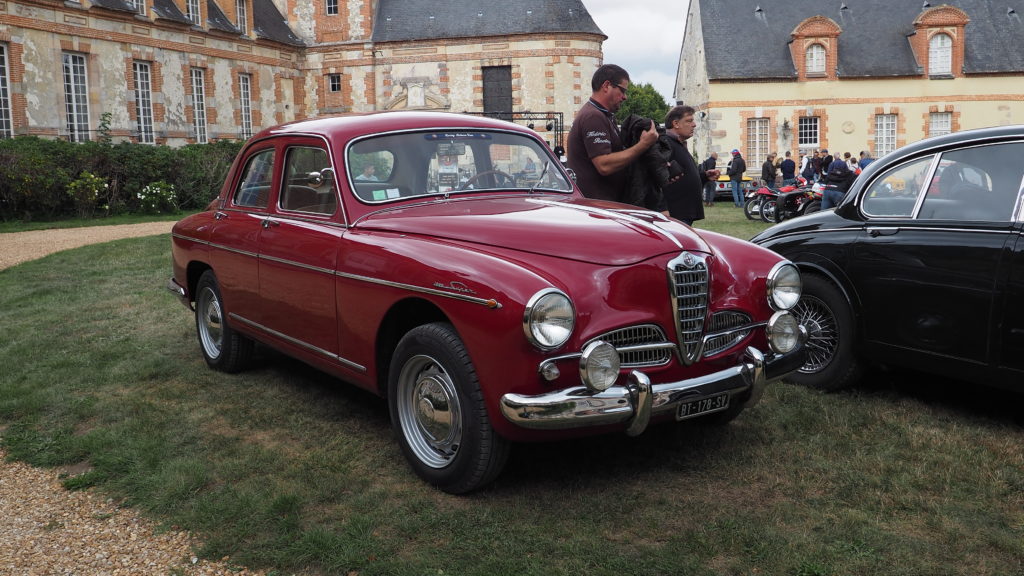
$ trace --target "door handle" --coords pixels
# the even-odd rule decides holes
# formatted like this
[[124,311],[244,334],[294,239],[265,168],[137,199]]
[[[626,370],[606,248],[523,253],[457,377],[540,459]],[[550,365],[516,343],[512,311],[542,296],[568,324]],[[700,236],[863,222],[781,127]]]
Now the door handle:
[[219,220],[224,219],[228,217],[228,213],[221,211],[217,211],[214,216],[215,220]]
[[868,235],[874,238],[881,236],[889,236],[897,234],[901,230],[897,227],[893,227],[889,228],[868,228]]
[[262,221],[262,226],[264,229],[268,229],[272,226],[276,227],[280,225],[280,223],[274,220],[267,218]]

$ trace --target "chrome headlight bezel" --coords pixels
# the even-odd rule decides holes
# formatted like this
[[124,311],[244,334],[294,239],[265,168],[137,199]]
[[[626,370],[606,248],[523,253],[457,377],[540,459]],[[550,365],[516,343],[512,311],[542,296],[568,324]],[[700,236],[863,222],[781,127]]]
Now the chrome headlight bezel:
[[614,385],[618,378],[620,370],[620,357],[615,347],[603,340],[596,340],[589,343],[583,350],[580,358],[579,369],[580,378],[587,388],[597,392],[601,392]]
[[802,291],[802,282],[799,270],[795,265],[788,261],[782,261],[775,264],[766,278],[767,296],[769,305],[774,311],[791,310],[799,301]]
[[555,288],[547,288],[539,291],[532,296],[525,307],[523,319],[523,327],[525,336],[532,345],[543,351],[549,351],[559,348],[569,340],[574,330],[576,315],[574,306],[570,298],[563,292]]
[[796,316],[787,311],[779,311],[774,313],[767,323],[766,330],[767,342],[774,353],[785,354],[793,351],[806,340],[807,330],[802,326]]

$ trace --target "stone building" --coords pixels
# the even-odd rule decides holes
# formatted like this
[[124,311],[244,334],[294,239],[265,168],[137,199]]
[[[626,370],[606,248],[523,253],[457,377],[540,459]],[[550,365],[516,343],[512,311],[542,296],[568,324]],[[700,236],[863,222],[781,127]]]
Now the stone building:
[[869,151],[876,157],[922,138],[975,127],[1024,123],[1024,0],[948,0],[942,3],[917,0],[789,0],[783,3],[760,0],[691,0],[677,76],[676,98],[699,109],[694,153],[703,158],[712,151],[742,150],[752,171],[757,170],[769,152],[801,152],[824,148],[833,153]]
[[601,64],[603,35],[580,0],[445,0],[36,0],[0,0],[0,138],[24,133],[80,141],[94,138],[101,129],[117,140],[177,145],[221,139],[245,138],[267,126],[307,117],[380,110],[421,109],[493,114],[531,125],[554,146],[559,144],[563,128],[588,95],[590,75]]

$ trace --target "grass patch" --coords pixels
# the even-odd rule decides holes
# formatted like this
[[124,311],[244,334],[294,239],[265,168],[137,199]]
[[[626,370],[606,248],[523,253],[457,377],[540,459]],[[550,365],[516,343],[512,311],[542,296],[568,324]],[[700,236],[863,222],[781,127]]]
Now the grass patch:
[[[69,467],[67,487],[100,489],[165,525],[190,529],[201,537],[203,557],[290,573],[384,575],[463,574],[559,575],[772,574],[782,575],[917,574],[1018,574],[1024,568],[1024,434],[1020,398],[985,390],[975,402],[965,402],[961,386],[956,394],[936,393],[942,382],[914,385],[917,375],[878,372],[854,392],[827,395],[782,383],[769,388],[762,403],[726,427],[688,425],[654,428],[637,438],[614,435],[559,443],[517,446],[505,472],[490,489],[461,498],[431,490],[410,472],[391,435],[385,402],[284,357],[262,349],[255,369],[228,376],[207,369],[196,342],[192,317],[163,288],[170,271],[169,238],[165,235],[85,247],[0,271],[0,365],[0,437],[10,457],[37,465]],[[748,238],[765,225],[744,219],[742,211],[720,203],[697,225]]]

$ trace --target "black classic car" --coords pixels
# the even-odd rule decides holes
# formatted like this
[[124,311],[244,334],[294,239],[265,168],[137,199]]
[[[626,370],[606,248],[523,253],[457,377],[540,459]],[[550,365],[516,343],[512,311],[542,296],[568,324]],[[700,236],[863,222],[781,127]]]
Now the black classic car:
[[868,165],[837,208],[775,225],[751,239],[799,265],[803,279],[803,296],[794,311],[810,334],[807,363],[790,379],[819,389],[838,389],[856,382],[867,362],[898,366],[1024,392],[1024,198],[1024,125],[966,131],[928,139],[899,149]]

